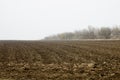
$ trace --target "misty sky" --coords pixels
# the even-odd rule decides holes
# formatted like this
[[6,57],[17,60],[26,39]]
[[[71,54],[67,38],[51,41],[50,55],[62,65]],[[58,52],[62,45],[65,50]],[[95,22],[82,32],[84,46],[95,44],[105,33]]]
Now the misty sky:
[[59,33],[65,32],[69,32],[82,29],[87,28],[88,25],[91,25],[95,27],[105,26],[109,26],[120,25],[120,0],[0,0],[0,39],[5,40],[11,39],[11,40],[15,39],[16,40],[28,40],[28,39],[32,40],[41,39],[45,37],[45,36],[52,35]]

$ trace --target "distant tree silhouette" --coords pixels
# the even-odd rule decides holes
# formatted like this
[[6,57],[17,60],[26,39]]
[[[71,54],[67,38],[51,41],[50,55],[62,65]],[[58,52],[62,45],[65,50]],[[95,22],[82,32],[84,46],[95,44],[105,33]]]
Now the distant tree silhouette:
[[88,28],[87,29],[79,30],[78,30],[74,32],[68,32],[55,35],[51,36],[45,37],[45,40],[64,40],[79,39],[119,39],[120,37],[120,26],[117,26],[113,28],[105,27],[101,27],[100,29],[92,27],[93,26],[88,26]]

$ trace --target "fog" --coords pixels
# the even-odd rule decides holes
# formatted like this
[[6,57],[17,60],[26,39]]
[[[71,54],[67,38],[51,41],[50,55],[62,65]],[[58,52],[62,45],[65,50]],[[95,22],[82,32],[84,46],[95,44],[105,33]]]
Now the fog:
[[0,0],[0,40],[38,40],[50,35],[52,35],[64,32],[72,32],[72,31],[84,29],[88,27],[88,25],[92,25],[94,27],[100,27],[107,26],[111,27],[116,25],[120,25],[120,9],[119,11],[120,5],[120,0]]

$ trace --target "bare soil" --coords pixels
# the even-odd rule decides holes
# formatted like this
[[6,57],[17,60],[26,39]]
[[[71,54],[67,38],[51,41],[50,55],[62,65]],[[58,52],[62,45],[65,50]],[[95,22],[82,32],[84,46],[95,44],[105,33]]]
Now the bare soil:
[[91,41],[87,40],[89,41],[0,41],[0,80],[120,80],[120,42],[119,40],[113,41],[115,40],[106,41],[108,40],[102,41]]

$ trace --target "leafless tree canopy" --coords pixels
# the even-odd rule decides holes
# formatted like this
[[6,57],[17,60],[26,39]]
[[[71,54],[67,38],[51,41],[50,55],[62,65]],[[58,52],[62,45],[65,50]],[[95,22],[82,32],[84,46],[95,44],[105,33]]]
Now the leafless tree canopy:
[[118,26],[111,28],[107,27],[95,28],[91,26],[88,26],[88,29],[80,30],[73,32],[68,32],[59,34],[46,37],[45,36],[45,40],[65,40],[80,39],[120,39],[120,26]]

